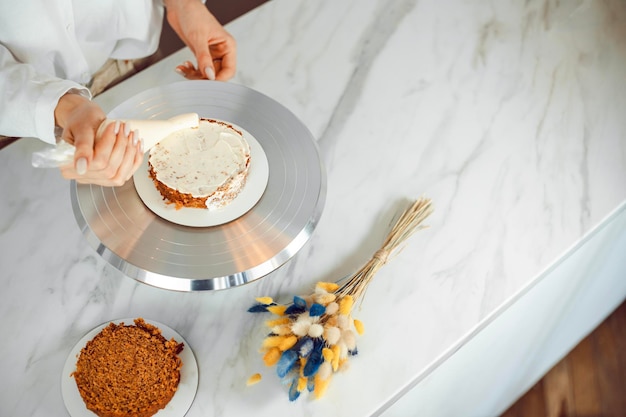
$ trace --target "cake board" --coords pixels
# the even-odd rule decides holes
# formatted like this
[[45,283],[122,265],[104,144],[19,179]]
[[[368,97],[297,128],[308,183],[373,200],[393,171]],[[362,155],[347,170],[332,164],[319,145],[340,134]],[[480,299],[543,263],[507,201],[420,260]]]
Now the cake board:
[[121,187],[107,187],[71,182],[70,188],[73,211],[79,227],[87,241],[107,262],[129,277],[146,284],[165,289],[180,291],[220,290],[240,286],[268,275],[293,257],[310,238],[322,214],[326,193],[326,178],[316,141],[306,126],[289,110],[274,100],[252,89],[232,83],[199,80],[179,82],[147,90],[120,104],[108,114],[109,118],[132,119],[167,119],[179,114],[194,112],[202,117],[228,121],[251,133],[263,148],[269,170],[266,187],[261,197],[251,209],[239,217],[226,223],[208,227],[192,227],[169,221],[157,215],[144,204],[137,192],[133,178]]
[[[183,351],[178,355],[183,364],[180,373],[180,381],[176,393],[168,404],[153,416],[158,417],[184,417],[191,406],[197,393],[199,378],[198,365],[194,354],[188,342],[175,330],[164,324],[151,320],[144,320],[149,324],[159,328],[164,338],[168,340],[173,338],[179,343],[183,343]],[[125,318],[105,322],[85,334],[74,346],[68,355],[63,368],[61,383],[61,390],[64,403],[68,412],[71,417],[93,417],[97,415],[88,409],[87,409],[79,391],[75,380],[72,374],[76,369],[76,364],[83,348],[86,344],[111,323],[118,324],[133,325],[134,318]]]

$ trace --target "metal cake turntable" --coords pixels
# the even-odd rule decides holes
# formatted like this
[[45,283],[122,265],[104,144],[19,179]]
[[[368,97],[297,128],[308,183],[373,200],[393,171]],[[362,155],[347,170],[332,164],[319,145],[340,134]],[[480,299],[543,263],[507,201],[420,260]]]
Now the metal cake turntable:
[[326,192],[326,177],[315,140],[304,124],[285,107],[268,97],[251,89],[231,83],[203,81],[183,81],[151,89],[134,96],[111,111],[107,117],[125,119],[166,119],[182,113],[196,112],[202,117],[228,121],[251,133],[264,150],[269,170],[265,191],[249,211],[229,222],[208,227],[193,227],[166,220],[146,206],[138,194],[133,179],[120,187],[104,187],[71,183],[72,205],[79,227],[89,243],[105,260],[129,277],[153,286],[171,290],[186,291],[218,290],[239,286],[267,275],[292,258],[309,239],[322,213]]

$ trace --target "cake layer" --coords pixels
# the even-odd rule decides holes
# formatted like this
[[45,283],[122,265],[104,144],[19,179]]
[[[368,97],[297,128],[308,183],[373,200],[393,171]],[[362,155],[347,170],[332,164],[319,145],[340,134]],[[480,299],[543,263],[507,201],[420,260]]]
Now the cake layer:
[[224,207],[238,195],[245,183],[250,162],[250,148],[242,133],[227,123],[210,119],[201,119],[198,129],[183,129],[173,133],[152,148],[149,158],[149,174],[163,198],[179,207],[210,208]]
[[175,394],[180,380],[181,359],[177,355],[183,350],[183,345],[173,340],[166,340],[161,334],[160,329],[147,323],[143,319],[137,318],[134,325],[115,324],[111,323],[86,344],[79,356],[73,376],[86,407],[100,417],[122,417],[127,416],[150,417],[166,406]]

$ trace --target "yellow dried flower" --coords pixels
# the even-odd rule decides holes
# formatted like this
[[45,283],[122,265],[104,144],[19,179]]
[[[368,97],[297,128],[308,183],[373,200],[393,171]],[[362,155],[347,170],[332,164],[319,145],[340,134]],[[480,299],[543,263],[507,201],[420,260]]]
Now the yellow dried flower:
[[262,377],[260,373],[255,373],[255,374],[249,377],[247,381],[247,386],[250,386],[255,384],[261,381]]
[[332,361],[331,363],[332,367],[335,372],[338,370],[340,357],[341,352],[341,348],[339,345],[335,345],[331,347],[331,348],[333,355]]
[[339,286],[337,283],[331,282],[317,282],[316,286],[330,293],[335,292],[338,288],[339,290]]
[[263,358],[263,360],[266,366],[270,367],[276,364],[280,358],[282,353],[280,349],[277,347],[271,347],[266,353]]
[[323,357],[326,362],[332,362],[333,356],[334,356],[333,351],[329,348],[323,348],[322,353]]
[[266,297],[259,297],[255,298],[256,301],[260,303],[265,305],[269,305],[273,303],[274,302],[272,298],[273,297],[264,296]]
[[297,391],[300,392],[301,392],[305,390],[307,386],[308,378],[304,377],[300,377],[298,380]]
[[355,318],[353,322],[356,330],[359,335],[363,335],[364,333],[364,327],[363,323],[359,320]]
[[267,307],[267,310],[272,313],[276,315],[283,316],[287,308],[287,306],[285,305],[273,305],[275,306],[271,306]]
[[285,351],[289,349],[295,345],[297,343],[298,339],[296,336],[293,335],[284,337],[280,344],[279,343],[278,347],[281,351]]
[[314,298],[316,302],[325,306],[326,306],[330,303],[334,302],[336,298],[336,294],[326,293],[315,294]]
[[268,349],[274,347],[278,347],[286,337],[287,336],[268,336],[263,340],[262,347]]
[[331,378],[323,379],[320,378],[320,374],[319,373],[315,375],[314,380],[314,389],[313,393],[316,399],[319,399],[324,396],[324,395],[331,380]]
[[276,319],[272,320],[268,320],[264,323],[268,328],[272,328],[276,326],[287,324],[291,323],[291,319],[288,317],[283,317]]
[[353,298],[351,295],[347,295],[343,297],[342,297],[339,302],[339,313],[343,315],[349,315],[352,309],[353,305]]
[[272,332],[273,333],[277,335],[290,335],[291,333],[291,327],[288,325],[278,325],[280,326],[275,326],[271,328]]

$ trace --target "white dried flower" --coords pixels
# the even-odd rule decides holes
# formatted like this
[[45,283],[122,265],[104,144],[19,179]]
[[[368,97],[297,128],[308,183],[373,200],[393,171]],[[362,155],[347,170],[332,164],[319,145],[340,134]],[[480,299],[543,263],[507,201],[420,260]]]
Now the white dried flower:
[[337,323],[338,327],[344,330],[350,329],[351,321],[348,316],[344,315],[338,315],[337,318]]
[[324,337],[329,345],[335,345],[339,340],[341,336],[341,332],[340,329],[334,326],[329,326],[325,328]]
[[345,344],[348,350],[353,351],[356,347],[356,337],[353,331],[351,330],[343,330],[341,333],[341,339]]
[[287,335],[292,333],[291,328],[289,325],[278,325],[280,326],[275,326],[271,328],[272,333],[273,333],[277,335]]
[[301,337],[307,335],[312,322],[311,320],[307,320],[305,319],[301,320],[299,317],[298,320],[291,325],[291,330],[294,335]]
[[322,380],[326,380],[331,377],[333,371],[331,363],[327,361],[324,361],[320,366],[319,371],[318,369],[319,378]]
[[333,315],[338,312],[339,307],[338,303],[337,303],[333,301],[326,306],[326,314],[329,315]]
[[308,335],[313,338],[316,338],[322,336],[324,332],[324,330],[323,326],[317,323],[310,325],[308,332]]

